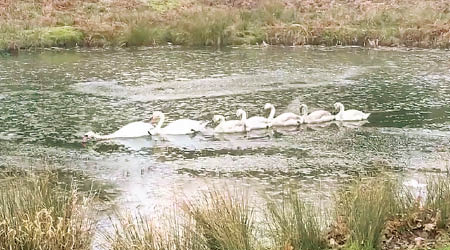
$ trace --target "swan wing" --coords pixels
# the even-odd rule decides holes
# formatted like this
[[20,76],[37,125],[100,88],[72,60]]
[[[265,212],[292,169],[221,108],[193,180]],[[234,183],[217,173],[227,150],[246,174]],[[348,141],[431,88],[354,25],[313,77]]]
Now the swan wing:
[[334,117],[330,112],[323,110],[319,110],[311,113],[305,118],[305,122],[308,123],[319,123],[331,121],[335,119],[335,115]]
[[355,121],[364,120],[368,118],[370,114],[371,113],[367,113],[367,114],[361,111],[357,110],[345,110],[339,117],[335,117],[338,119],[344,121]]
[[276,117],[271,121],[271,125],[274,126],[295,126],[300,124],[304,122],[303,121],[302,117],[293,113],[283,113]]
[[289,120],[300,120],[301,118],[302,117],[298,115],[293,113],[287,112],[289,113],[285,113],[281,114],[275,118],[273,119],[280,122],[285,122]]
[[170,123],[165,127],[161,129],[161,133],[164,134],[178,135],[185,134],[190,134],[201,130],[199,129],[203,126],[202,125],[199,121],[196,121],[188,119],[180,119]]
[[148,135],[148,131],[154,128],[152,124],[148,122],[139,121],[137,122],[133,122],[126,125],[122,127],[121,128],[110,135],[110,138],[124,138],[139,137]]
[[220,124],[214,129],[216,133],[234,133],[241,132],[245,131],[245,127],[241,120],[230,120],[228,121],[226,121]]
[[266,118],[258,116],[254,116],[246,120],[245,123],[247,131],[254,129],[264,129],[269,127],[270,125],[269,120]]

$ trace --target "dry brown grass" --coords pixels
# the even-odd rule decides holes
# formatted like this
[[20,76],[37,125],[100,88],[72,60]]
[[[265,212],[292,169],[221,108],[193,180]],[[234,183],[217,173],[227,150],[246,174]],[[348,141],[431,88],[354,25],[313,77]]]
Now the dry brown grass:
[[[255,44],[264,41],[270,44],[299,45],[305,44],[382,46],[450,47],[450,4],[444,0],[380,0],[376,1],[312,0],[301,1],[289,0],[172,0],[168,1],[154,0],[118,0],[114,1],[98,0],[1,0],[0,8],[0,48],[21,48],[59,46],[124,46],[165,44],[169,42],[185,45],[209,45],[220,46],[230,44]],[[45,33],[58,26],[70,27],[71,31],[80,32],[81,36],[69,36],[64,39],[49,39]],[[62,32],[61,36],[68,35]]]
[[56,173],[48,172],[35,174],[26,172],[19,173],[8,176],[2,176],[0,183],[0,249],[53,249],[57,250],[70,249],[90,249],[91,245],[93,220],[88,214],[88,206],[90,199],[83,198],[74,186],[69,185],[65,186],[59,183],[58,176]]

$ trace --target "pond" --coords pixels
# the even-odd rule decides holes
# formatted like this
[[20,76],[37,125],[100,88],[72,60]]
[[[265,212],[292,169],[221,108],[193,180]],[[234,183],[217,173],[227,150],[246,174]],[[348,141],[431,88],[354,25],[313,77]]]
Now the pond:
[[[57,162],[69,170],[80,171],[90,178],[111,185],[110,191],[116,204],[133,209],[151,209],[172,204],[177,197],[187,196],[214,184],[248,188],[258,192],[277,195],[285,185],[299,188],[312,199],[326,199],[337,186],[349,179],[376,171],[387,166],[392,173],[404,176],[407,183],[424,183],[426,174],[448,170],[450,164],[450,51],[346,48],[324,48],[240,47],[217,50],[170,47],[129,50],[51,50],[23,53],[16,57],[0,57],[0,165],[19,162],[32,162],[36,159],[46,159]],[[264,103],[272,103],[277,109],[277,113],[288,111],[297,112],[301,103],[306,103],[311,110],[322,109],[333,111],[333,103],[342,102],[346,107],[372,113],[367,123],[330,123],[319,126],[301,126],[297,128],[264,130],[223,136],[173,136],[160,141],[147,137],[96,142],[81,143],[82,134],[90,130],[103,134],[107,134],[132,121],[149,120],[153,111],[162,110],[169,120],[184,118],[211,120],[216,113],[234,120],[237,108],[244,108],[249,115],[269,115],[263,109]]]

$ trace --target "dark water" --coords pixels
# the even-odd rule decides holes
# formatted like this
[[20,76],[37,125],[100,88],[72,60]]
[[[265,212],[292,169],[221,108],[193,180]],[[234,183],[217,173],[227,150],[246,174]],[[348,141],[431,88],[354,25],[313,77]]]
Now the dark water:
[[[230,48],[222,50],[166,48],[124,51],[83,50],[79,51],[47,51],[21,54],[17,57],[0,57],[0,165],[42,158],[55,160],[70,169],[80,170],[90,177],[113,185],[113,192],[118,194],[117,203],[130,207],[152,207],[170,204],[176,196],[189,194],[216,184],[247,187],[258,192],[279,193],[284,185],[295,185],[309,194],[319,193],[326,195],[340,183],[352,177],[379,170],[379,166],[388,166],[391,171],[407,177],[409,183],[423,183],[426,173],[444,171],[450,167],[450,52],[435,50],[368,50],[357,48]],[[103,142],[89,142],[84,148],[81,143],[82,133],[91,130],[107,135],[128,122],[148,119],[155,110],[164,111],[169,120],[187,117],[193,119],[210,120],[215,113],[232,118],[237,108],[243,108],[251,115],[267,115],[262,108],[266,102],[273,103],[279,112],[288,111],[298,112],[299,103],[307,103],[311,110],[320,108],[332,111],[337,100],[348,107],[372,113],[367,124],[330,124],[216,137],[204,136],[177,136],[155,141],[147,137]]]

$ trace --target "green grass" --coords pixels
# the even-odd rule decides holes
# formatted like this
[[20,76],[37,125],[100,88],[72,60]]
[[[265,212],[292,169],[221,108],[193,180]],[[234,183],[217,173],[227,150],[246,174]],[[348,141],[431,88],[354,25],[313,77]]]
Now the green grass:
[[404,199],[405,195],[401,194],[398,184],[394,181],[381,176],[376,178],[353,184],[348,191],[340,193],[337,200],[337,215],[348,228],[350,233],[348,241],[346,245],[348,249],[359,249],[364,250],[379,249],[381,241],[387,220],[399,214],[402,214],[408,210],[411,204],[409,199]]
[[221,192],[212,190],[205,193],[201,199],[185,203],[184,210],[192,220],[195,228],[195,234],[201,244],[206,249],[237,250],[248,250],[255,249],[256,245],[254,234],[255,226],[253,222],[253,214],[252,210],[249,206],[249,200],[245,194],[233,195],[229,191]]
[[450,222],[450,181],[447,175],[444,177],[440,177],[429,180],[427,187],[427,193],[426,206],[431,209],[437,212],[436,218],[437,220],[437,228],[444,229],[448,227]]
[[63,26],[59,27],[51,27],[41,30],[42,44],[45,46],[53,46],[68,47],[72,47],[78,44],[82,45],[81,44],[83,40],[83,33],[79,31],[73,27],[69,26]]
[[[295,191],[286,192],[282,202],[266,198],[266,206],[260,205],[257,213],[250,207],[251,201],[247,194],[225,190],[211,189],[198,198],[184,202],[182,207],[174,212],[175,216],[167,221],[153,221],[141,216],[134,218],[129,216],[117,223],[114,236],[107,239],[114,249],[122,249],[126,247],[130,249],[197,249],[201,250],[270,249],[290,250],[299,249],[328,249],[338,247],[330,241],[343,239],[339,245],[342,249],[357,250],[389,249],[394,246],[416,247],[415,239],[420,232],[427,232],[431,237],[424,240],[432,242],[431,246],[445,246],[448,240],[449,229],[445,227],[439,231],[426,229],[423,224],[431,225],[438,222],[436,216],[442,207],[441,203],[430,202],[441,199],[447,201],[436,186],[442,187],[442,180],[437,180],[429,187],[430,199],[425,208],[396,180],[391,179],[383,175],[352,182],[346,189],[339,191],[336,197],[335,211],[336,217],[331,223],[341,236],[326,234],[331,229],[326,222],[329,218],[312,206],[306,204]],[[393,235],[394,241],[390,243],[385,241]]]
[[321,229],[321,222],[319,219],[319,214],[311,207],[307,205],[299,198],[299,194],[291,191],[285,199],[280,203],[273,201],[268,201],[268,209],[270,221],[272,237],[275,241],[275,249],[327,249],[327,244],[324,235]]
[[[151,219],[141,214],[133,215],[129,214],[112,218],[114,231],[104,235],[109,249],[139,249],[160,250],[167,249],[226,250],[261,250],[276,249],[285,250],[308,249],[330,249],[330,234],[324,234],[329,230],[326,215],[300,198],[299,193],[290,191],[285,193],[281,202],[270,199],[261,199],[258,204],[244,192],[213,188],[192,199],[186,200],[167,217]],[[447,246],[449,241],[450,181],[445,177],[429,178],[427,199],[422,204],[412,196],[399,182],[382,174],[378,176],[355,181],[337,193],[334,209],[337,218],[331,225],[338,225],[339,233],[344,235],[344,241],[340,246],[344,249],[360,250],[379,249],[387,249],[400,243],[407,247],[415,246],[415,233],[426,232],[431,236],[425,240],[433,242],[433,246]],[[0,249],[90,249],[93,235],[92,198],[81,193],[74,185],[68,184],[66,179],[56,171],[27,171],[15,169],[3,169],[0,181]],[[384,242],[386,235],[397,237],[394,244],[389,245]],[[426,229],[425,224],[433,229]],[[442,247],[436,249],[449,249]]]
[[[223,193],[212,190],[204,193],[200,199],[193,201],[185,202],[182,209],[177,211],[176,215],[169,220],[169,227],[164,229],[155,227],[153,221],[139,214],[137,217],[127,216],[119,216],[119,223],[115,223],[115,231],[113,236],[107,236],[106,239],[110,244],[112,249],[147,249],[151,250],[168,249],[185,249],[210,250],[214,249],[229,250],[246,250],[255,249],[256,245],[254,235],[254,225],[252,221],[252,212],[248,205],[248,201],[245,195],[233,195],[227,191]],[[158,225],[162,225],[161,220]]]

